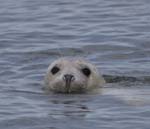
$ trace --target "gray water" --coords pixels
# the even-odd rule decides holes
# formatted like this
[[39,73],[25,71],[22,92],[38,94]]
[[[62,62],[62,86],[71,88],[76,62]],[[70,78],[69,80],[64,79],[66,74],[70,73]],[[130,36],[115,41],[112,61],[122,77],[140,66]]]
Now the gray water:
[[[60,0],[0,0],[0,129],[149,129],[150,127],[150,40],[150,0]],[[97,94],[81,94],[77,95],[53,94],[45,94],[42,89],[43,85],[43,79],[49,63],[61,56],[59,55],[74,57],[83,57],[89,60],[96,65],[109,83],[101,89],[101,93]]]

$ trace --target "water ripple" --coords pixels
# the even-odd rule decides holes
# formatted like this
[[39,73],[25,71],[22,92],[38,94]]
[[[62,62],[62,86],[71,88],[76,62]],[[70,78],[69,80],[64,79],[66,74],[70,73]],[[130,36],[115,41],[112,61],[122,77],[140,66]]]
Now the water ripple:
[[[48,129],[64,129],[69,128],[74,129],[109,128],[121,129],[131,128],[149,129],[150,125],[149,112],[150,104],[149,99],[150,69],[149,71],[150,61],[150,7],[149,9],[150,2],[147,0],[126,0],[122,1],[118,0],[92,0],[80,0],[76,1],[70,0],[51,0],[47,1],[33,0],[6,0],[0,3],[0,92],[0,128],[7,129],[17,128]],[[77,57],[84,57],[94,63],[101,71],[108,83],[98,95],[63,95],[45,94],[42,89],[44,76],[48,66],[52,61],[62,56]]]

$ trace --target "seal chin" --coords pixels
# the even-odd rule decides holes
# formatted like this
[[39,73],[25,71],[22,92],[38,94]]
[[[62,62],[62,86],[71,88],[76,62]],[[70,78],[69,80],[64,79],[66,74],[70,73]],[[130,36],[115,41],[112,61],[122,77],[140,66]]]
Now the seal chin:
[[68,87],[70,88],[66,88],[65,93],[70,94],[76,94],[81,93],[85,93],[87,91],[85,89],[80,87],[74,88],[71,86]]
[[62,85],[58,84],[60,85],[56,85],[50,90],[54,93],[58,93],[69,94],[73,94],[86,93],[87,91],[88,90],[84,87],[86,86],[80,85],[76,85],[78,84],[71,83],[67,85],[65,83],[63,84],[62,82]]

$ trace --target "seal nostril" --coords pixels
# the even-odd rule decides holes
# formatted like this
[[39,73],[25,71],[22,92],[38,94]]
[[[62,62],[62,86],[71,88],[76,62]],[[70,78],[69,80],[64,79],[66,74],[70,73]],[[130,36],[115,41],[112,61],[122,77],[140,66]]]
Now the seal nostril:
[[65,81],[70,81],[70,82],[74,80],[74,75],[70,74],[65,74],[63,78]]

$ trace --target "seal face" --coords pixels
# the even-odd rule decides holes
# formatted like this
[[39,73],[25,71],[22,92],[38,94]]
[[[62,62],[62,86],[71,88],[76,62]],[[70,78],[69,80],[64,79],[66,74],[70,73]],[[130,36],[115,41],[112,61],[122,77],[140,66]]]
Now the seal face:
[[105,81],[102,76],[98,73],[98,71],[95,66],[88,62],[82,59],[76,59],[60,58],[52,63],[48,68],[48,70],[45,77],[46,89],[55,93],[82,93],[91,91],[99,87],[105,83]]

